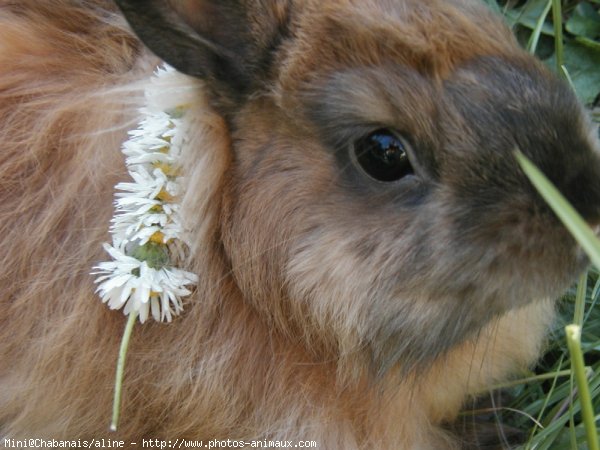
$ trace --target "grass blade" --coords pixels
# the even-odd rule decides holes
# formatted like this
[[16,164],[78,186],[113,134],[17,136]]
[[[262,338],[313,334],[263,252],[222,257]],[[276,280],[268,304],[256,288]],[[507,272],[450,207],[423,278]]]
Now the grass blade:
[[563,196],[552,184],[538,168],[526,157],[521,152],[517,151],[516,156],[517,160],[528,177],[559,218],[588,255],[595,266],[600,268],[600,242],[591,228]]
[[578,390],[578,394],[587,438],[587,443],[589,450],[600,450],[597,431],[595,423],[595,417],[592,404],[589,386],[587,380],[585,367],[581,345],[581,328],[575,324],[566,326],[567,341]]
[[554,26],[555,44],[557,71],[560,75],[562,72],[561,68],[564,64],[563,34],[562,31],[562,9],[561,0],[552,0],[553,22]]

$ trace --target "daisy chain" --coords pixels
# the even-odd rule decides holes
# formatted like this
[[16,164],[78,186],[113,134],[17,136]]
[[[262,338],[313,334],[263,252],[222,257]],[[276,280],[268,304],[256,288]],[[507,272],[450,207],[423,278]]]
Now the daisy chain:
[[154,85],[145,90],[148,106],[140,110],[144,117],[138,128],[129,133],[130,139],[123,144],[122,150],[132,182],[123,182],[116,185],[115,214],[111,222],[112,245],[107,243],[102,245],[113,261],[99,263],[92,274],[98,275],[95,281],[98,285],[96,291],[104,302],[112,309],[123,309],[125,316],[133,312],[143,324],[151,314],[156,321],[171,321],[173,316],[183,312],[182,298],[190,294],[190,288],[198,282],[197,275],[175,267],[173,262],[186,245],[183,233],[177,200],[180,195],[181,180],[178,163],[185,134],[182,130],[182,120],[187,108],[183,106],[155,108],[160,102],[157,86],[175,72],[171,67],[159,68],[153,80]]

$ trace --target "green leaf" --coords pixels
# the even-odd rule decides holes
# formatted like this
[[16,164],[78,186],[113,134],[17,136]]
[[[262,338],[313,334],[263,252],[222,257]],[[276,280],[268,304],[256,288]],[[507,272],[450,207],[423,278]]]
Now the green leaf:
[[[564,64],[567,68],[572,80],[579,98],[585,104],[591,104],[600,92],[600,52],[595,48],[591,48],[573,40],[569,40],[565,43],[564,54]],[[554,68],[556,63],[554,55],[545,61],[550,67]]]
[[600,37],[600,14],[596,11],[592,5],[587,2],[581,2],[575,8],[571,16],[565,24],[566,30],[575,35],[581,37],[586,38],[593,41]]
[[496,0],[483,0],[483,4],[484,3],[494,12],[500,14],[502,12]]
[[576,36],[574,39],[576,42],[593,50],[593,51],[600,52],[600,42],[595,40],[590,39],[586,37],[580,36]]
[[[537,29],[539,18],[543,15],[549,0],[530,0],[522,8],[507,10],[506,15],[508,22],[512,25],[520,25],[532,30]],[[541,33],[553,36],[554,34],[554,30],[552,24],[546,21],[541,28]]]

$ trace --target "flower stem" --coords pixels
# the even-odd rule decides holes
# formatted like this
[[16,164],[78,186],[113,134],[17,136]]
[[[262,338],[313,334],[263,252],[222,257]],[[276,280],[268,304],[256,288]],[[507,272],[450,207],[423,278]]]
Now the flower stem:
[[129,315],[121,342],[118,358],[115,379],[115,386],[113,404],[112,419],[110,427],[110,431],[116,431],[117,429],[119,419],[122,393],[122,389],[124,370],[127,352],[131,335],[138,315],[137,311],[132,311]]

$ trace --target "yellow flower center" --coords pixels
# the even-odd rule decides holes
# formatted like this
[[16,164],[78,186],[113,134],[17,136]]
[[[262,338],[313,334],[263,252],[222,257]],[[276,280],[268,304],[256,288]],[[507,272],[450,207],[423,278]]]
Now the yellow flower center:
[[151,235],[149,239],[152,242],[158,244],[163,244],[165,243],[164,238],[165,238],[164,234],[161,231],[157,231]]
[[161,162],[155,162],[154,164],[153,162],[153,167],[159,169],[168,177],[174,178],[179,176],[180,174],[180,170],[172,165],[167,163]]
[[155,198],[164,202],[172,202],[174,201],[174,197],[170,194],[163,188],[158,194]]

